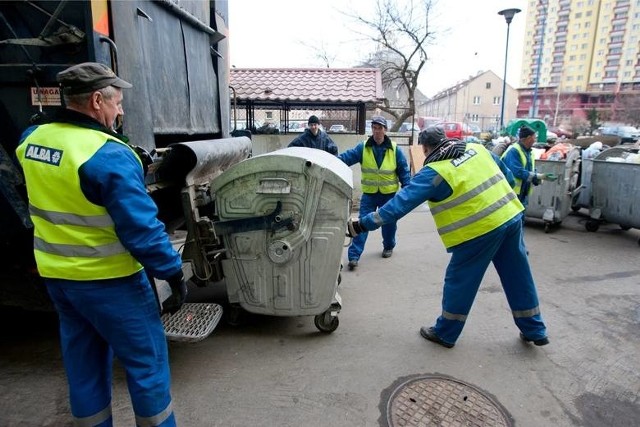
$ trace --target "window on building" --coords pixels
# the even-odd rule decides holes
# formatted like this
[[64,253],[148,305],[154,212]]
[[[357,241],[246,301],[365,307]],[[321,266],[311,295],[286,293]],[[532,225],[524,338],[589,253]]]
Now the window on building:
[[590,28],[591,26],[591,22],[585,22],[585,28]]
[[481,101],[481,97],[479,96],[474,96],[473,99],[473,104],[476,105],[480,105]]
[[600,72],[596,72],[595,74],[594,72],[594,77],[598,78],[601,77],[601,73]]
[[479,120],[479,115],[477,114],[473,114],[470,116],[470,120],[473,122],[478,122]]
[[585,16],[588,17],[592,16],[592,11],[586,11]]
[[575,12],[574,18],[577,19],[581,18],[582,17],[582,13],[581,12],[577,12],[576,14]]
[[584,61],[585,60],[587,59],[587,55],[585,54],[581,54],[579,59]]
[[617,73],[616,71],[607,71],[606,70],[604,78],[609,78],[616,77]]
[[576,79],[577,81],[581,81],[583,80],[583,76],[581,75],[577,76]]
[[625,63],[626,66],[632,66],[633,64],[633,60],[626,60]]
[[271,111],[266,111],[265,114],[265,118],[268,119],[273,119],[273,112]]
[[631,73],[629,72],[624,72],[624,77],[627,78],[631,76]]
[[491,89],[491,82],[486,82],[486,86],[485,84],[486,89]]
[[574,55],[570,55],[569,58],[570,61],[574,61],[576,60],[576,56]]
[[501,99],[501,97],[500,96],[496,96],[494,97],[493,98],[493,105],[500,105]]

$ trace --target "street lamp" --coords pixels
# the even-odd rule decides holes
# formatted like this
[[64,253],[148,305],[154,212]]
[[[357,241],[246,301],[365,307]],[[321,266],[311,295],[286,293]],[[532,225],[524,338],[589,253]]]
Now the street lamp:
[[502,10],[497,14],[504,16],[507,24],[506,49],[505,47],[504,77],[503,79],[502,96],[501,110],[500,121],[500,130],[504,129],[504,114],[505,106],[506,84],[507,69],[508,51],[509,36],[510,24],[513,18],[513,17],[522,10],[515,8],[508,9]]

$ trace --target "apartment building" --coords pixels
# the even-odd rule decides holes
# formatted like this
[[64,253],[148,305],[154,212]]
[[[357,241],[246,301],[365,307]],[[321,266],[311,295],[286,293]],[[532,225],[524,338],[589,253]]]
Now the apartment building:
[[[430,100],[424,103],[421,110],[423,116],[440,117],[447,121],[454,121],[477,125],[483,130],[498,130],[500,126],[500,117],[502,105],[502,98],[503,80],[490,70],[482,72],[443,90],[434,95]],[[505,125],[511,119],[516,117],[516,108],[518,93],[514,88],[507,84],[505,90]]]
[[618,121],[624,115],[625,101],[640,95],[640,0],[529,0],[526,19],[525,39],[517,113],[518,117],[533,117],[542,118],[554,125],[569,121],[573,117],[586,117],[588,111],[595,108],[601,120]]

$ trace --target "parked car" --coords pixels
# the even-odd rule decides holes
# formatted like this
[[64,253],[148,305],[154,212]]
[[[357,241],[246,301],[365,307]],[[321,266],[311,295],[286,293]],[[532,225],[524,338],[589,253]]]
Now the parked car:
[[444,121],[443,118],[437,117],[420,116],[419,118],[418,116],[418,125],[421,130],[423,130],[430,126],[440,123]]
[[290,122],[288,131],[291,132],[303,132],[306,128],[306,123],[302,122]]
[[571,132],[559,127],[551,127],[547,129],[551,132],[552,132],[557,135],[558,139],[564,136],[566,138],[572,138],[573,136],[572,132]]
[[620,125],[622,126],[605,126],[598,129],[598,134],[605,136],[618,136],[620,139],[620,143],[634,143],[640,139],[640,130],[632,126]]
[[442,122],[437,124],[438,126],[442,126],[445,132],[446,138],[454,138],[462,140],[467,136],[471,136],[474,134],[465,123],[459,122]]
[[404,122],[400,127],[398,131],[401,132],[405,133],[416,132],[420,133],[420,128],[416,123],[412,126],[410,122]]
[[346,132],[346,128],[344,125],[338,124],[333,124],[335,125],[331,125],[329,129],[329,132]]
[[469,124],[468,126],[470,131],[473,133],[471,134],[479,139],[482,132],[481,127],[475,124]]

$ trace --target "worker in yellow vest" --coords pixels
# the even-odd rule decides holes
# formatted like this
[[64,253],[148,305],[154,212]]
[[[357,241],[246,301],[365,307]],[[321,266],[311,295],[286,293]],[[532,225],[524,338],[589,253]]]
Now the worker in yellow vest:
[[[394,196],[399,189],[407,185],[411,179],[409,167],[405,156],[393,141],[386,135],[387,127],[387,120],[381,116],[373,116],[372,121],[372,135],[365,141],[342,153],[338,157],[349,166],[359,163],[361,164],[361,176],[362,196],[360,201],[359,216],[362,217],[374,211],[383,205]],[[364,232],[354,237],[352,242],[348,249],[348,270],[354,270],[357,266],[366,242],[368,233]],[[391,258],[396,242],[397,225],[395,221],[385,224],[382,228],[383,245],[382,258]]]
[[518,198],[525,208],[528,204],[528,198],[532,191],[533,187],[542,183],[542,181],[556,181],[558,177],[554,174],[546,174],[538,173],[535,167],[535,159],[532,148],[536,140],[536,131],[527,125],[523,125],[518,132],[518,141],[510,145],[500,157],[513,174],[516,182],[514,190],[518,196]]
[[373,230],[387,223],[393,223],[427,200],[438,231],[451,258],[445,274],[441,314],[433,327],[422,326],[419,331],[422,337],[448,348],[453,347],[462,331],[483,277],[489,265],[492,261],[499,276],[521,339],[539,346],[549,343],[544,322],[541,316],[536,288],[523,243],[521,214],[524,209],[511,187],[514,182],[513,175],[499,158],[479,144],[446,139],[442,127],[430,127],[420,133],[419,140],[426,158],[424,166],[402,190],[380,209],[357,220],[349,220],[348,233],[351,237],[367,230]]
[[49,123],[30,127],[24,132],[16,153],[24,172],[29,201],[30,216],[34,225],[34,250],[37,267],[59,316],[62,353],[68,381],[71,411],[76,425],[107,426],[113,424],[111,403],[113,355],[117,357],[124,367],[137,425],[176,426],[171,402],[168,351],[157,299],[143,268],[151,275],[169,282],[173,293],[164,309],[170,312],[178,311],[186,296],[187,288],[183,277],[181,257],[173,248],[163,225],[157,218],[157,208],[145,189],[142,162],[127,142],[127,138],[112,131],[114,123],[122,113],[123,89],[133,86],[120,78],[108,67],[99,63],[82,63],[63,70],[56,76],[62,87],[66,107]]

